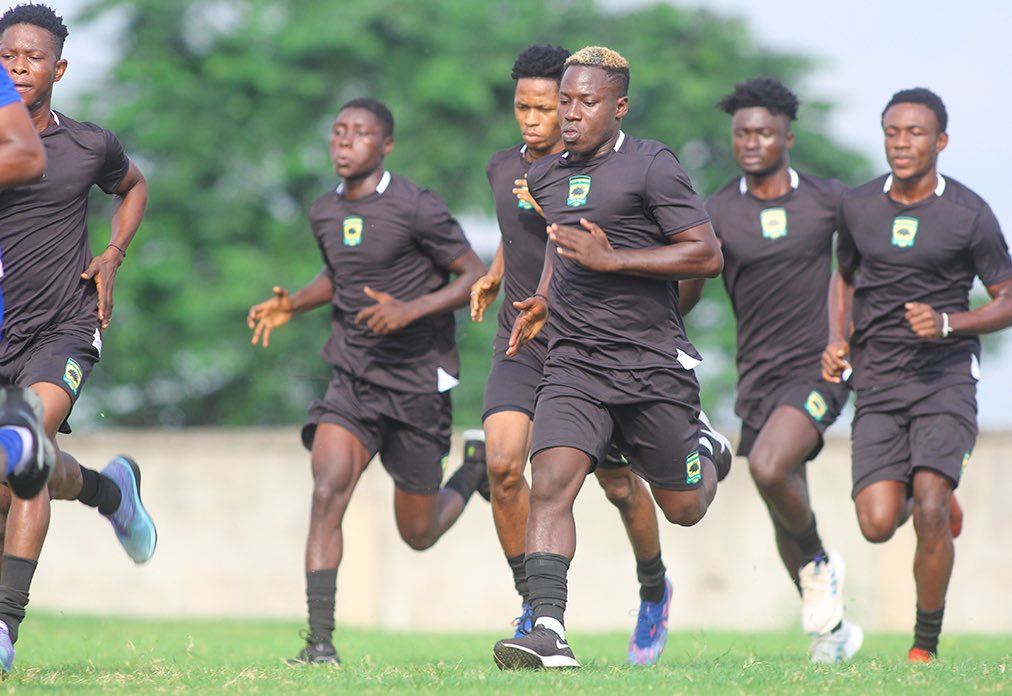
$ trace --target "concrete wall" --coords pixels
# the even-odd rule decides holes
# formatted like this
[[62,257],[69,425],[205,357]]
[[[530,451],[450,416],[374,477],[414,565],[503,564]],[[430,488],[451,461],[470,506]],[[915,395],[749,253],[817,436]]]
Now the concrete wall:
[[[32,590],[32,608],[72,613],[133,614],[157,616],[242,616],[303,617],[305,604],[303,562],[311,484],[308,461],[294,428],[270,430],[106,431],[61,440],[86,466],[99,467],[116,452],[132,453],[143,467],[143,497],[159,527],[159,548],[151,564],[137,569],[121,550],[108,523],[94,511],[74,502],[54,503],[51,528]],[[429,552],[414,552],[399,540],[392,517],[392,482],[375,461],[361,480],[345,521],[346,552],[338,583],[338,623],[403,629],[506,629],[519,608],[508,569],[495,537],[488,504],[476,495],[458,523]],[[706,518],[693,529],[676,528],[662,522],[663,554],[676,589],[671,615],[674,628],[780,629],[800,626],[799,600],[777,557],[766,512],[752,486],[744,460],[739,459]],[[958,494],[967,515],[947,604],[946,632],[1012,632],[1012,556],[1007,536],[1012,526],[1012,485],[1008,465],[1012,433],[983,434]],[[909,524],[887,545],[872,546],[860,537],[850,500],[849,441],[840,431],[810,469],[810,483],[824,541],[841,552],[847,561],[846,595],[850,615],[871,631],[912,631],[915,604],[912,576],[913,534]],[[571,570],[568,626],[584,630],[629,628],[639,607],[633,557],[618,517],[591,477],[577,502],[578,550]],[[452,459],[459,462],[459,442]]]

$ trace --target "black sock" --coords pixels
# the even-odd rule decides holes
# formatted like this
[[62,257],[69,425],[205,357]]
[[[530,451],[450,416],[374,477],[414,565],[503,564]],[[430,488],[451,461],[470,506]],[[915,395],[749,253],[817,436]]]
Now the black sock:
[[312,571],[307,571],[306,575],[307,599],[309,630],[309,641],[314,642],[330,642],[335,625],[336,580],[337,574],[337,568]]
[[0,574],[0,620],[4,621],[8,627],[12,643],[17,641],[19,625],[25,616],[25,611],[29,598],[29,590],[38,561],[4,554]]
[[636,569],[638,580],[641,586],[640,591],[641,600],[659,604],[663,600],[665,589],[665,580],[666,568],[661,558],[660,551],[655,558],[645,561],[637,560]]
[[927,651],[933,655],[937,655],[937,647],[943,621],[944,605],[940,609],[929,612],[923,610],[918,607],[916,611],[916,617],[914,647]]
[[446,483],[444,487],[457,491],[463,497],[465,505],[475,491],[479,484],[486,475],[486,468],[483,461],[480,466],[471,461],[467,461],[455,472]]
[[525,567],[525,555],[522,553],[515,556],[507,556],[506,559],[511,569],[516,590],[521,597],[523,602],[529,602],[529,596],[530,592]]
[[564,625],[564,614],[568,597],[567,575],[570,563],[563,555],[548,553],[528,553],[526,557],[525,566],[530,592],[530,601],[532,605],[534,621],[543,617],[555,619]]
[[795,541],[798,543],[801,556],[801,568],[819,557],[828,558],[817,530],[816,520],[813,513],[812,522],[808,530],[794,537]]
[[110,515],[118,509],[121,501],[121,494],[117,485],[109,478],[93,470],[80,466],[82,478],[82,488],[77,497],[78,501],[90,507],[97,507],[100,513],[104,515]]

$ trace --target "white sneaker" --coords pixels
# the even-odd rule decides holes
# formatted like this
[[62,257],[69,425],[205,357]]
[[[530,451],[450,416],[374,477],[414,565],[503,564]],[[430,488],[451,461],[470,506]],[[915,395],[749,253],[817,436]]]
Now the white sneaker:
[[813,663],[836,663],[850,660],[859,650],[863,642],[863,630],[857,625],[843,620],[839,628],[833,632],[818,636],[813,640],[810,650],[810,658]]
[[845,574],[845,567],[842,557],[834,551],[830,551],[827,558],[820,558],[806,564],[799,572],[799,580],[802,596],[802,621],[805,632],[813,636],[820,636],[828,633],[842,621],[844,615],[843,598],[843,586]]

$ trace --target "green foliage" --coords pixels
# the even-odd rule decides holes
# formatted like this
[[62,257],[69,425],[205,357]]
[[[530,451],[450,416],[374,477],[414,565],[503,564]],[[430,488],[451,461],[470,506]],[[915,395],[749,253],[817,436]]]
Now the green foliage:
[[443,632],[439,634],[395,633],[339,627],[334,638],[345,663],[339,668],[320,666],[290,667],[282,661],[300,648],[297,623],[260,620],[139,620],[58,616],[34,613],[22,629],[14,670],[3,681],[8,693],[138,694],[142,693],[263,694],[338,693],[361,694],[511,694],[534,690],[566,694],[816,694],[942,694],[995,693],[1008,690],[1009,636],[956,636],[943,638],[941,662],[931,665],[909,665],[905,659],[910,636],[869,636],[854,662],[844,665],[813,665],[807,661],[808,640],[798,633],[672,632],[661,662],[650,670],[625,664],[626,634],[571,634],[569,638],[584,668],[578,671],[502,673],[492,664],[491,647],[499,635]]
[[[712,106],[733,83],[762,72],[796,84],[810,67],[806,59],[764,49],[741,22],[663,4],[611,15],[591,0],[497,0],[493,2],[380,0],[356,3],[297,0],[96,0],[86,17],[117,13],[126,26],[115,47],[121,57],[101,92],[84,101],[81,114],[116,131],[150,180],[151,195],[145,223],[117,282],[117,317],[106,338],[105,366],[94,373],[86,396],[111,424],[262,424],[297,421],[329,372],[317,355],[328,330],[326,311],[299,318],[276,334],[268,351],[251,348],[244,318],[249,305],[268,297],[275,283],[295,290],[313,277],[322,263],[305,221],[309,203],[337,183],[328,160],[326,136],[337,107],[352,96],[371,95],[387,101],[395,115],[397,144],[388,167],[440,192],[456,212],[492,211],[483,168],[491,152],[518,141],[509,75],[514,56],[529,43],[553,42],[574,50],[589,43],[610,45],[624,53],[632,64],[630,134],[662,140],[674,147],[704,195],[733,175],[727,118]],[[821,136],[826,105],[810,106],[798,128],[796,167],[854,182],[864,174],[862,161]],[[456,403],[478,409],[490,348],[486,329],[472,330],[462,317],[466,370]],[[734,331],[725,306],[715,300],[719,319],[692,334],[705,353]],[[102,242],[101,226],[94,225],[96,245]]]

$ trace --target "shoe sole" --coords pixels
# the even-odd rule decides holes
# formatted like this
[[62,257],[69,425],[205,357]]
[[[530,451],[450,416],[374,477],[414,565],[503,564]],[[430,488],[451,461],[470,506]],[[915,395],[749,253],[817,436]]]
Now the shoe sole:
[[[38,471],[26,477],[27,472],[13,473],[8,477],[8,485],[16,497],[26,500],[32,499],[46,487],[53,471],[54,465],[46,466],[46,435],[43,425],[44,406],[40,397],[30,388],[16,387],[0,388],[0,409],[5,409],[10,403],[10,408],[17,410],[22,403],[34,415],[34,422],[27,423],[23,426],[30,429],[35,440],[35,454],[33,458],[34,467]],[[41,471],[41,476],[37,478],[33,475]]]
[[150,561],[154,554],[156,549],[158,536],[155,524],[143,505],[141,497],[141,472],[139,467],[133,459],[124,455],[117,455],[117,457],[128,465],[134,478],[134,506],[135,514],[140,513],[145,521],[151,527],[153,534],[151,547],[144,560],[135,560],[135,564],[142,565]]
[[500,670],[507,671],[526,669],[559,668],[581,668],[580,663],[573,658],[561,655],[542,656],[531,650],[518,645],[502,644],[497,644],[492,651],[496,663]]

